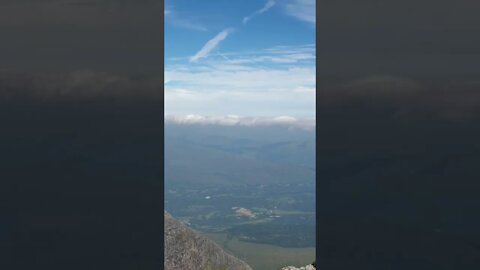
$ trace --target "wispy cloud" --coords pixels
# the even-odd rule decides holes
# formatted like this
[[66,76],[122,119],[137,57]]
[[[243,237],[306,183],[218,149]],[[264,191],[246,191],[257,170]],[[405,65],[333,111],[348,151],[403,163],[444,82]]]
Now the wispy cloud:
[[[315,0],[291,0],[286,6],[287,14],[309,22],[315,22]],[[204,45],[201,50],[197,52],[194,56],[190,57],[190,62],[195,62],[208,56],[210,52],[218,46],[218,44],[226,38],[232,30],[227,28],[218,34]],[[288,63],[294,63],[302,59],[312,59],[311,55],[299,54],[292,58],[274,57],[267,57],[271,62]],[[250,15],[243,18],[243,24],[245,24],[254,17],[266,12],[276,4],[276,0],[268,0],[263,7]],[[235,63],[224,54],[217,53],[222,57],[231,63]],[[248,61],[252,60],[256,62],[266,60],[264,59],[246,60]],[[245,60],[237,60],[237,63],[241,63]]]
[[[238,65],[243,64],[252,64],[256,63],[261,64],[275,63],[282,64],[315,64],[315,44],[307,44],[305,45],[279,46],[261,50],[234,52],[223,52],[221,53],[217,50],[209,54],[209,58],[213,58],[216,56],[223,59],[226,63]],[[174,62],[181,62],[187,60],[192,57],[172,57],[167,60]],[[219,64],[216,58],[215,64]],[[236,66],[239,68],[242,66]]]
[[165,80],[169,83],[165,84],[165,111],[170,114],[189,114],[194,113],[216,115],[236,114],[241,115],[271,115],[287,114],[297,117],[311,117],[315,110],[315,45],[309,45],[276,47],[269,49],[253,52],[227,52],[217,56],[212,53],[208,59],[194,65],[184,64],[181,59],[178,64],[169,64],[165,71]]
[[272,8],[275,4],[275,1],[273,0],[268,0],[264,6],[264,7],[256,11],[250,15],[243,18],[243,24],[245,24],[254,17],[263,13],[267,11]]
[[220,42],[224,40],[224,39],[234,30],[229,28],[224,30],[219,33],[213,38],[206,43],[195,55],[190,58],[190,62],[195,62],[202,58],[203,58],[207,57],[212,50],[218,46]]
[[164,14],[165,22],[177,27],[193,30],[198,31],[207,31],[207,28],[198,23],[187,19],[182,16],[179,16],[174,10],[171,4],[167,6],[169,7],[165,7]]
[[285,11],[287,15],[292,16],[300,20],[310,23],[314,24],[316,20],[316,1],[314,0],[289,0],[285,5]]
[[190,22],[191,21],[182,20],[175,18],[173,18],[168,22],[175,26],[187,29],[199,31],[206,31],[209,30],[205,27],[196,23]]
[[290,64],[303,65],[308,64],[313,65],[315,60],[315,44],[306,44],[308,45],[294,46],[279,46],[263,50],[251,52],[231,53],[224,53],[219,56],[224,58],[229,57],[227,59],[229,64],[243,65],[254,64],[264,65],[277,64]]

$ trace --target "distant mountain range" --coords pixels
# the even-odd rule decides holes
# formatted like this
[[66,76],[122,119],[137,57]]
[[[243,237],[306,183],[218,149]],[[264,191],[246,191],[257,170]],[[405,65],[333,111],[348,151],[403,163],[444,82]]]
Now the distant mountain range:
[[229,126],[211,125],[206,126],[196,125],[182,125],[170,124],[165,126],[165,166],[166,186],[186,184],[190,186],[195,184],[204,187],[211,185],[251,184],[292,183],[304,182],[315,178],[315,132],[299,129],[290,129],[278,126],[258,127]]

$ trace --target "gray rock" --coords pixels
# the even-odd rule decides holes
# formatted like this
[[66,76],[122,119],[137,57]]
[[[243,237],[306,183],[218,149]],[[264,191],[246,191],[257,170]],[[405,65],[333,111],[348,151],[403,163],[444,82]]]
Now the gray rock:
[[291,266],[283,267],[282,270],[315,270],[316,268],[312,265],[308,265],[303,267],[298,268],[294,266]]
[[165,219],[164,231],[165,241],[165,270],[182,270],[186,269],[211,270],[253,270],[250,266],[244,262],[223,250],[220,246],[207,238],[198,234],[176,219],[166,212],[164,213]]

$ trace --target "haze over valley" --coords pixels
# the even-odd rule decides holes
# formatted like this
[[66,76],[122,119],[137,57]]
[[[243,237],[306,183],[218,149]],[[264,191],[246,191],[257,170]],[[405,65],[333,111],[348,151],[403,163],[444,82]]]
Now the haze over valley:
[[[255,269],[278,269],[282,266],[294,264],[303,265],[313,262],[315,258],[315,134],[313,127],[295,127],[292,123],[278,124],[232,125],[170,122],[165,125],[165,209],[191,227],[205,234],[248,263]],[[268,257],[288,249],[299,252],[303,255],[287,257],[286,261],[269,262]],[[265,254],[263,259],[245,253],[246,246],[256,248]],[[256,268],[260,265],[272,268]]]

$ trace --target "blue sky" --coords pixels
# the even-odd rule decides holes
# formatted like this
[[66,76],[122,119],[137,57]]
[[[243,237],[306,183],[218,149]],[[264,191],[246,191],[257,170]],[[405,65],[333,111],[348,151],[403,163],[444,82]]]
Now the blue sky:
[[224,116],[231,115],[261,117],[289,116],[299,118],[314,118],[315,106],[315,0],[244,0],[240,1],[220,0],[199,1],[187,0],[165,0],[165,114],[178,116],[191,114],[207,116]]

